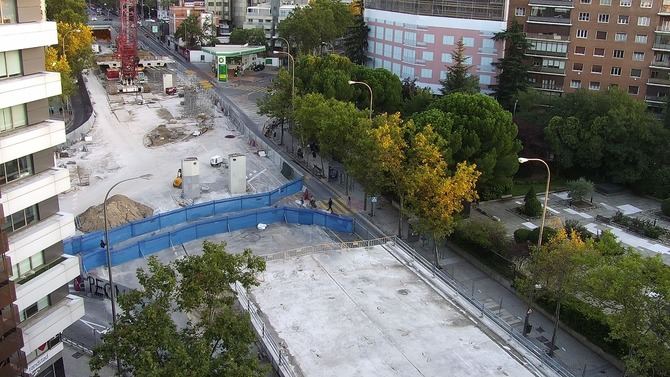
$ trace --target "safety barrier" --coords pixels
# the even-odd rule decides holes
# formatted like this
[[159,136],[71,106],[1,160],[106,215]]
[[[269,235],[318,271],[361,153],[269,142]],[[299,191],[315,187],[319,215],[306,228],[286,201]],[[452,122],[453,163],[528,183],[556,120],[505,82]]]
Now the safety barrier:
[[[142,258],[165,249],[201,238],[251,227],[255,227],[260,223],[269,224],[280,222],[308,225],[319,225],[335,231],[349,233],[353,232],[353,222],[351,218],[331,214],[321,211],[298,208],[278,207],[280,208],[266,208],[207,219],[182,225],[155,235],[149,235],[135,242],[127,242],[124,246],[111,249],[112,265],[119,265],[138,258]],[[98,245],[97,249],[79,254],[84,272],[107,264],[105,250]]]
[[[286,197],[302,190],[302,180],[298,179],[283,185],[270,192],[248,195],[211,201],[190,206],[159,214],[123,225],[109,230],[109,244],[116,244],[143,235],[181,225],[187,222],[222,214],[265,207],[269,206]],[[64,252],[72,255],[79,254],[85,254],[90,251],[99,249],[100,241],[104,239],[104,231],[97,231],[78,236],[72,237],[64,241]]]

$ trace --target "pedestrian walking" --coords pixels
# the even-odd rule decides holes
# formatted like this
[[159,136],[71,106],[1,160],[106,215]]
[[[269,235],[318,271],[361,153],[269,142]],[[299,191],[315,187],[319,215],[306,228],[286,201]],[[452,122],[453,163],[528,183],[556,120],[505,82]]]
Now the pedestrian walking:
[[351,207],[351,196],[348,196],[348,207]]
[[332,198],[329,198],[328,205],[328,210],[332,212],[333,208],[332,210],[333,201]]

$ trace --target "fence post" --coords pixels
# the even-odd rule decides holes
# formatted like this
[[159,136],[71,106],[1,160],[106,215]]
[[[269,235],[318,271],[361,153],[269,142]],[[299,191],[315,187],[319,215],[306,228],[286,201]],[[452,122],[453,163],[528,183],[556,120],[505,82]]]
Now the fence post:
[[472,284],[472,290],[471,297],[473,298],[476,296],[474,295],[475,289],[475,282],[473,279]]
[[502,295],[500,299],[499,308],[498,315],[500,316],[501,314],[503,299]]

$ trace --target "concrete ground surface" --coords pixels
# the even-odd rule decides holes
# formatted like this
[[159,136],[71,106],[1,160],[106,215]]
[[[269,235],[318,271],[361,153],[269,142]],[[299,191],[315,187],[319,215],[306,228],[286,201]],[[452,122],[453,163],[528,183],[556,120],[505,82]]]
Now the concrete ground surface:
[[[90,356],[86,353],[66,343],[65,342],[62,354],[64,365],[64,367],[68,377],[88,377],[93,375],[90,370],[89,365]],[[107,366],[97,373],[102,377],[111,377],[115,375],[113,368]]]
[[297,363],[305,376],[449,376],[534,376],[519,360],[519,356],[510,354],[509,346],[497,343],[481,330],[476,322],[448,299],[444,298],[412,271],[397,261],[382,245],[374,247],[322,252],[284,260],[271,260],[262,276],[262,284],[252,289],[252,293],[268,321]]

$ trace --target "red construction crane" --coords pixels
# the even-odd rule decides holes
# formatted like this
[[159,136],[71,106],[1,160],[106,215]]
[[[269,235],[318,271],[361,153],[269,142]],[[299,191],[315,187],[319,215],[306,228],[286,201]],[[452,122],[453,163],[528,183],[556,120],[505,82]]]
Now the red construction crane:
[[121,62],[120,78],[123,85],[133,85],[137,74],[136,70],[138,61],[137,52],[137,24],[136,11],[137,5],[136,0],[120,0],[120,31],[117,40],[118,52]]

